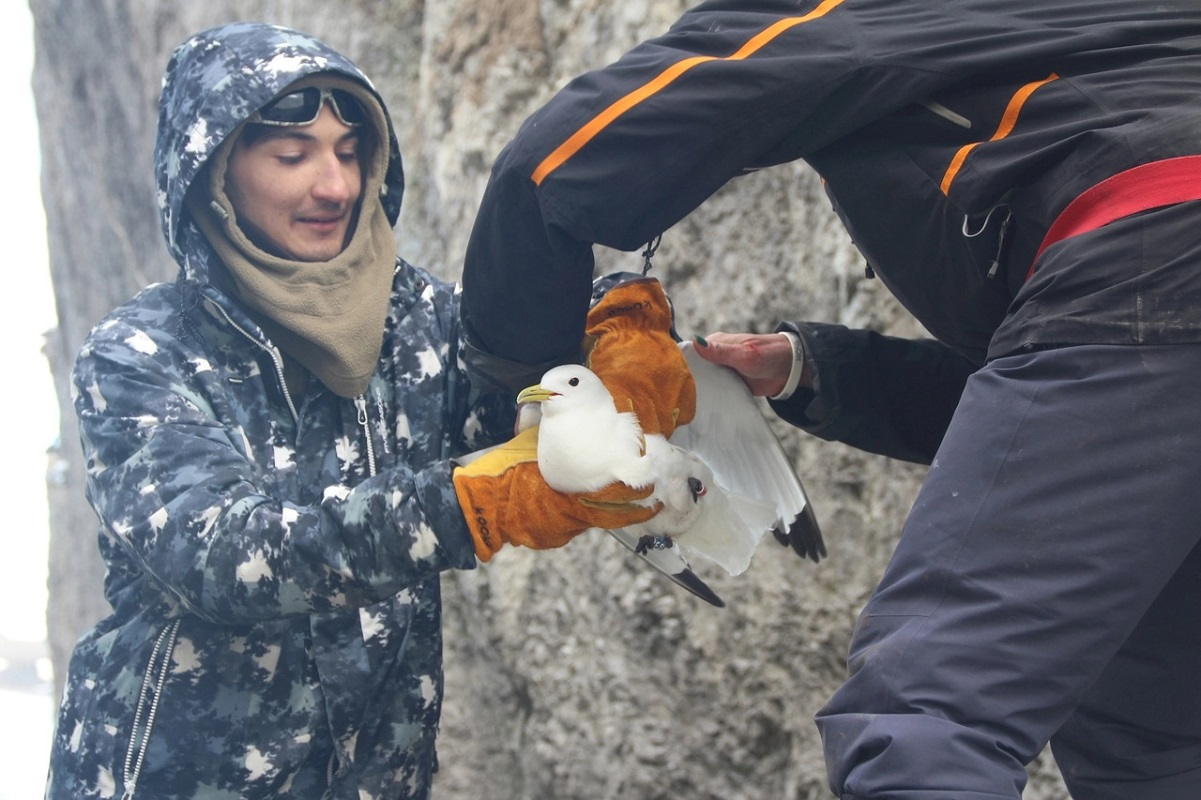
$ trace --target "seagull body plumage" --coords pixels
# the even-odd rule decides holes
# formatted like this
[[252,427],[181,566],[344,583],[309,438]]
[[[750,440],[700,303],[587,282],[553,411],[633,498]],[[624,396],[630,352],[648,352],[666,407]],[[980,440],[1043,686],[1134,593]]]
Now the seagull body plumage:
[[539,468],[548,485],[560,492],[592,492],[619,481],[635,488],[645,487],[653,481],[652,465],[645,455],[645,441],[636,415],[631,412],[619,412],[599,377],[583,366],[565,365],[547,371],[538,385],[523,390],[516,399],[519,404],[538,402],[541,407],[538,453]]
[[774,523],[776,516],[774,504],[730,492],[715,478],[713,470],[701,457],[657,435],[646,436],[647,456],[653,467],[655,490],[645,503],[662,502],[663,509],[653,519],[626,529],[643,537],[659,540],[669,538],[687,553],[700,556],[720,566],[733,576],[745,571],[762,536]]

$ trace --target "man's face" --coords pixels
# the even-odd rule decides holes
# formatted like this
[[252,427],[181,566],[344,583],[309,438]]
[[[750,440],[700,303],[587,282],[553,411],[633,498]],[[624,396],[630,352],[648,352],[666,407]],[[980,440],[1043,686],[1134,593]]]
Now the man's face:
[[325,103],[313,124],[293,127],[265,128],[259,136],[239,138],[229,159],[225,187],[244,233],[264,250],[289,259],[309,262],[328,261],[342,251],[362,188],[358,129],[345,126]]

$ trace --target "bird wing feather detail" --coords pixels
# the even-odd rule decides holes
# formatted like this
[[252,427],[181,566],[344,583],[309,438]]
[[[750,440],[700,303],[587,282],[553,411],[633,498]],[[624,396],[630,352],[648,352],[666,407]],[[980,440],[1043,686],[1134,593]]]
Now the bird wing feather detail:
[[693,341],[683,341],[680,345],[697,385],[697,405],[695,417],[689,424],[677,428],[670,443],[694,452],[710,466],[717,481],[732,494],[774,503],[776,516],[771,527],[779,540],[790,544],[800,554],[816,561],[826,554],[823,539],[803,485],[753,395],[733,370],[707,361],[698,354]]
[[644,548],[640,536],[626,529],[607,530],[610,535],[635,554],[671,580],[697,597],[717,607],[724,607],[725,603],[709,586],[694,573],[679,548],[669,541],[660,547]]

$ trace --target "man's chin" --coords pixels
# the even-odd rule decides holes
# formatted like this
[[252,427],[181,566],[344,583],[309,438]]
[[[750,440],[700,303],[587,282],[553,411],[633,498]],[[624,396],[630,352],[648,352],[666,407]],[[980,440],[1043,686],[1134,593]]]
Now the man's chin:
[[307,246],[294,248],[289,254],[289,258],[297,261],[314,263],[330,261],[335,258],[345,249],[340,242],[337,244],[315,243]]

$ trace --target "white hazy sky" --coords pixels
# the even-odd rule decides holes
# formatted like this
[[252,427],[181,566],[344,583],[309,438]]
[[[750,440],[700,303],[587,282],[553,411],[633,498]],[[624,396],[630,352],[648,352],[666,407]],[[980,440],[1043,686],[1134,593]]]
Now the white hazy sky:
[[[58,414],[47,362],[41,352],[43,333],[56,324],[47,260],[44,217],[39,188],[40,160],[30,76],[33,58],[32,24],[26,0],[0,0],[0,73],[8,76],[7,109],[0,127],[0,170],[10,191],[0,216],[0,230],[7,246],[6,286],[0,296],[0,349],[4,388],[0,393],[0,419],[4,424],[5,456],[0,464],[4,514],[0,529],[0,636],[15,640],[40,641],[45,638],[47,547],[46,450],[57,436]],[[53,700],[47,689],[25,691],[0,689],[0,800],[42,797],[53,724]]]
[[57,435],[58,415],[48,365],[41,351],[44,332],[57,324],[48,272],[45,235],[46,226],[39,191],[40,158],[30,76],[33,62],[32,22],[25,0],[0,1],[0,73],[9,76],[8,102],[12,104],[0,128],[0,174],[4,174],[9,192],[0,223],[7,246],[7,284],[0,296],[0,336],[4,390],[0,392],[0,420],[5,425],[6,455],[0,462],[4,500],[3,523],[0,527],[0,561],[5,579],[0,580],[0,635],[13,639],[40,641],[45,635],[47,508],[45,485],[46,451]]

